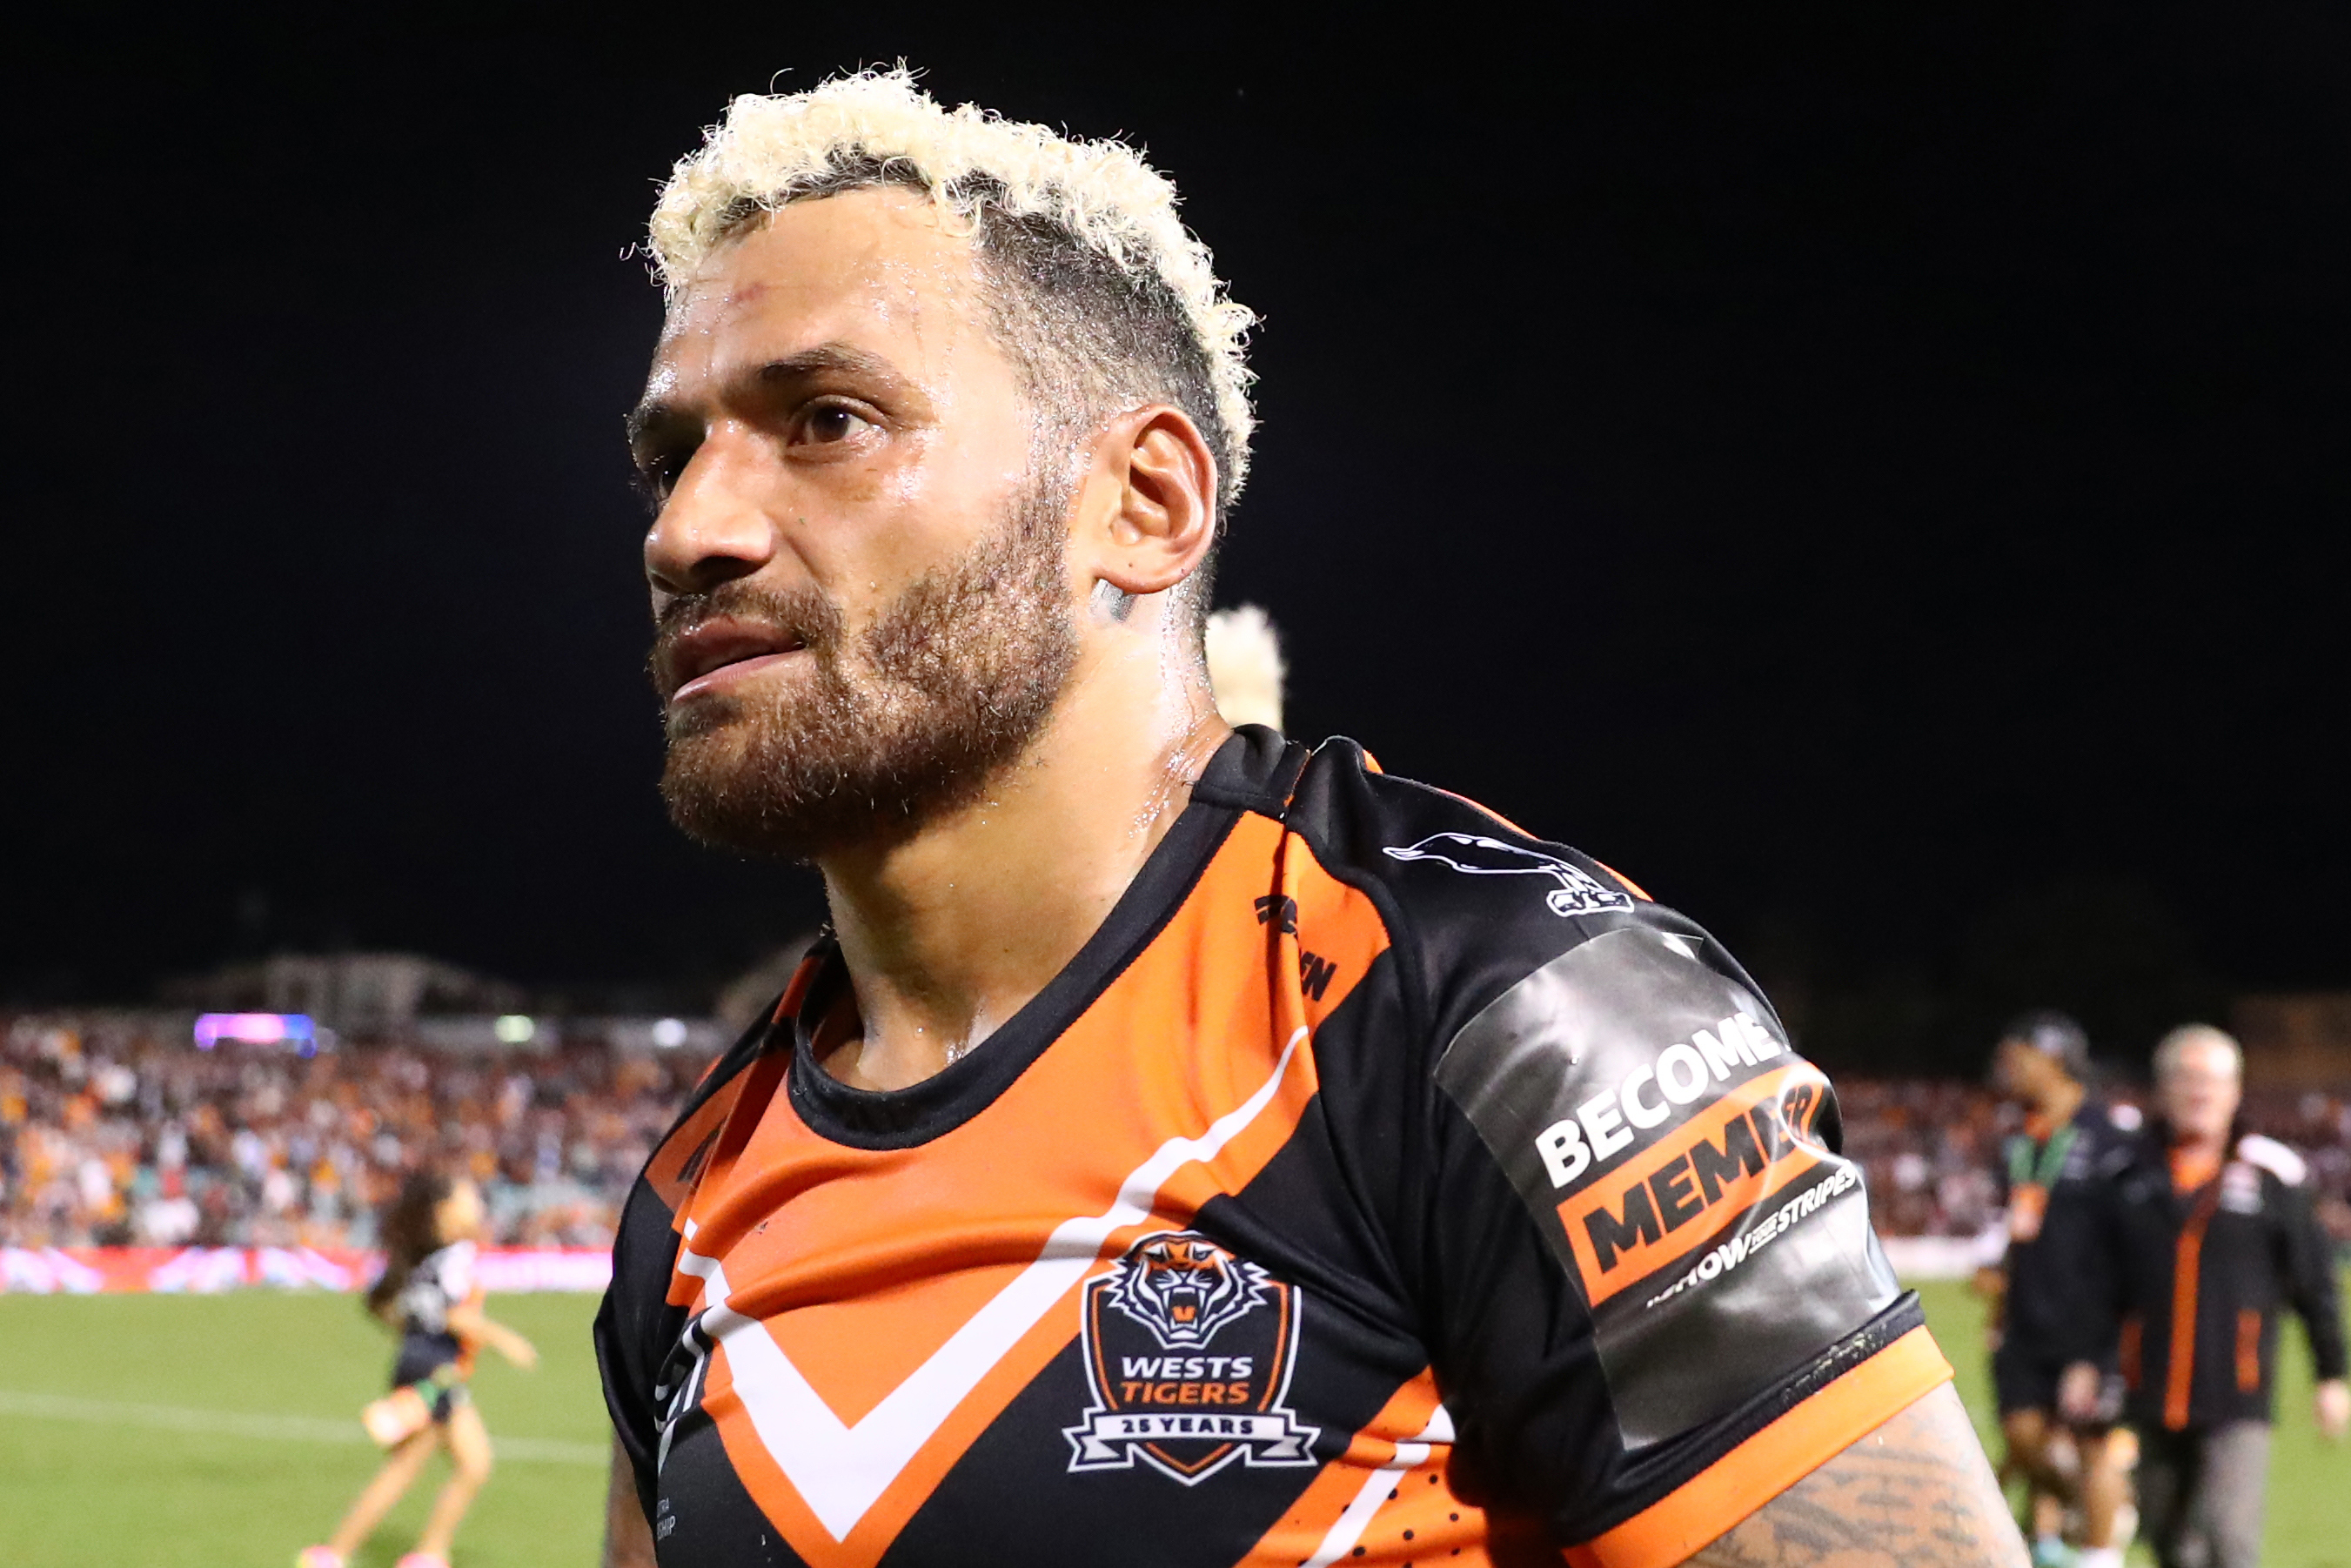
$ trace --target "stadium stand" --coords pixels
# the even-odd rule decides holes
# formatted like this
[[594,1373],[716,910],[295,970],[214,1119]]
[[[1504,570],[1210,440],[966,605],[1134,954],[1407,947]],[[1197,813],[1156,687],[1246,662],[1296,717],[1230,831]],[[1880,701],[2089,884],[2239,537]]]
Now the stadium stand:
[[[228,1045],[201,1052],[191,1044],[189,1014],[30,1014],[0,1021],[0,1247],[28,1249],[123,1246],[364,1249],[373,1244],[374,1214],[405,1171],[426,1160],[449,1160],[476,1177],[489,1200],[493,1243],[515,1248],[606,1247],[632,1176],[716,1050],[716,1031],[698,1025],[678,1049],[645,1049],[643,1023],[571,1030],[553,1049],[486,1050],[489,1019],[470,1030],[425,1019],[395,1035],[302,1058],[287,1050]],[[1865,1166],[1880,1230],[1890,1237],[1970,1238],[1991,1226],[1996,1190],[1991,1167],[2010,1115],[1980,1084],[1839,1077],[1847,1147]],[[2256,1089],[2247,1097],[2248,1124],[2306,1153],[2330,1230],[2351,1245],[2351,1097],[2336,1092]]]
[[132,1246],[365,1248],[373,1244],[374,1214],[410,1167],[444,1159],[475,1176],[489,1199],[494,1242],[524,1247],[608,1246],[627,1184],[714,1052],[704,1029],[679,1050],[616,1050],[607,1036],[549,1050],[457,1052],[409,1039],[357,1044],[304,1058],[288,1051],[224,1044],[207,1052],[193,1047],[187,1015],[21,1016],[0,1021],[0,1246],[24,1248]]
[[[1871,1079],[1839,1074],[1836,1082],[1848,1152],[1861,1161],[1871,1188],[1874,1218],[1881,1233],[1892,1237],[1976,1237],[1992,1227],[1997,1192],[1992,1166],[2003,1138],[2017,1126],[2019,1112],[2003,1106],[1986,1086],[1958,1081]],[[2249,1088],[2241,1113],[2248,1131],[2262,1133],[2301,1150],[2308,1159],[2323,1218],[2336,1240],[2351,1246],[2351,1095],[2310,1089],[2262,1088]],[[2111,1103],[2137,1108],[2142,1091],[2106,1084],[2100,1091]]]

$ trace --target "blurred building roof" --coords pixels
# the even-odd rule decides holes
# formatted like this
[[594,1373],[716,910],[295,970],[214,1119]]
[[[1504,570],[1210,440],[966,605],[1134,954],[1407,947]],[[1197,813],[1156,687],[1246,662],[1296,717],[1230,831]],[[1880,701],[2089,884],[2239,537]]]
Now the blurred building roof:
[[2328,1089],[2351,1087],[2351,991],[2246,996],[2238,999],[2231,1010],[2231,1025],[2244,1051],[2246,1082],[2253,1088]]
[[162,988],[166,1002],[215,1010],[251,1010],[307,1015],[342,1033],[403,1030],[423,1013],[507,1013],[520,1010],[526,999],[522,988],[441,960],[403,953],[347,953],[329,955],[284,954],[172,981]]

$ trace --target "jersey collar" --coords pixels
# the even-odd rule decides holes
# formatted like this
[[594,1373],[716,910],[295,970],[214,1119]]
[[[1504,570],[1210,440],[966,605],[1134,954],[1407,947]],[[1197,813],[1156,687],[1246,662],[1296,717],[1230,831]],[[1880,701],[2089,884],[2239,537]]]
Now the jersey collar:
[[793,1058],[788,1076],[791,1105],[810,1130],[837,1143],[867,1149],[904,1148],[925,1144],[973,1118],[1002,1094],[1152,942],[1184,902],[1238,818],[1249,810],[1280,818],[1308,757],[1307,748],[1259,727],[1244,727],[1218,749],[1192,791],[1189,802],[1092,936],[1043,989],[977,1049],[922,1082],[893,1091],[869,1091],[841,1083],[820,1067],[811,1046],[818,1024],[846,1000],[848,977],[830,931],[810,955],[817,967],[796,1014],[778,1024],[789,1029]]

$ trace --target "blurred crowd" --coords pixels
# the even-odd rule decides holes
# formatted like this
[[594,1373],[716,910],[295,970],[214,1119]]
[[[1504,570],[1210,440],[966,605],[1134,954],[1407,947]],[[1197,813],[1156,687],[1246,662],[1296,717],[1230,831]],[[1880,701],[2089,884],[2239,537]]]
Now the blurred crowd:
[[475,1176],[489,1200],[492,1240],[505,1246],[608,1246],[630,1182],[706,1062],[689,1051],[626,1055],[601,1048],[461,1055],[399,1044],[358,1044],[305,1058],[286,1048],[225,1043],[200,1052],[186,1033],[151,1019],[0,1019],[0,1246],[149,1246],[365,1247],[374,1244],[375,1216],[408,1169],[435,1162]]
[[[442,1162],[479,1180],[491,1207],[493,1240],[514,1246],[607,1246],[630,1182],[706,1062],[694,1051],[622,1054],[601,1047],[465,1055],[402,1044],[358,1044],[304,1059],[287,1049],[224,1044],[207,1052],[152,1020],[15,1019],[0,1036],[0,1246],[371,1246],[378,1210],[409,1168]],[[1877,1226],[1886,1235],[1972,1237],[1996,1222],[1995,1159],[2019,1115],[1980,1083],[1839,1077],[1846,1148],[1866,1169]],[[2351,1098],[2252,1092],[2246,1097],[2246,1123],[2306,1155],[2329,1229],[2351,1243]]]
[[[1836,1076],[1846,1152],[1861,1163],[1868,1178],[1873,1219],[1886,1235],[1975,1237],[1997,1224],[1999,1194],[1995,1170],[2003,1140],[2022,1125],[2022,1109],[2001,1102],[1988,1085],[1959,1081],[1888,1080]],[[2307,1159],[2322,1219],[2337,1240],[2351,1245],[2351,1096],[2272,1091],[2248,1088],[2241,1114],[2246,1130],[2264,1134],[2300,1151]],[[2109,1086],[2098,1092],[2130,1119],[2142,1113],[2143,1092]]]

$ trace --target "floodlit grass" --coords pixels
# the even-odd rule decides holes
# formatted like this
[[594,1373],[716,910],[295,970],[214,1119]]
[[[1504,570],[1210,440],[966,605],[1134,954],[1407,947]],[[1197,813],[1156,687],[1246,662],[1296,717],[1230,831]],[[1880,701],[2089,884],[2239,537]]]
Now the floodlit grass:
[[[2311,1416],[2312,1369],[2306,1342],[2296,1325],[2281,1334],[2283,1346],[2262,1563],[2265,1568],[2351,1568],[2351,1448],[2325,1443],[2317,1435]],[[2000,1444],[1984,1343],[1982,1305],[1961,1283],[1937,1281],[1917,1286],[1933,1332],[1954,1366],[1959,1386],[1990,1453],[1998,1458]],[[2152,1556],[2141,1545],[2132,1552],[2133,1565],[2152,1564]]]
[[[324,1537],[375,1466],[374,1449],[334,1436],[355,1433],[358,1407],[381,1391],[392,1346],[347,1297],[255,1291],[221,1296],[0,1297],[0,1562],[11,1568],[287,1568],[298,1547]],[[513,1444],[459,1536],[455,1568],[585,1568],[598,1560],[606,1432],[588,1333],[590,1296],[499,1297],[490,1310],[536,1340],[545,1359],[531,1375],[485,1356],[475,1391],[494,1437]],[[2351,1451],[2321,1444],[2308,1418],[2309,1362],[2300,1334],[2289,1333],[2264,1563],[2270,1568],[2351,1568]],[[1987,1441],[1996,1445],[1978,1303],[1955,1283],[1923,1287],[1928,1316]],[[438,1462],[358,1560],[360,1568],[389,1568],[413,1540],[443,1472]]]
[[[348,1296],[250,1291],[219,1296],[0,1297],[0,1563],[14,1568],[288,1568],[300,1547],[324,1539],[378,1462],[367,1442],[320,1440],[339,1430],[356,1434],[359,1407],[383,1391],[392,1344]],[[527,1375],[486,1354],[474,1390],[494,1439],[526,1438],[525,1450],[554,1458],[503,1458],[457,1537],[455,1568],[594,1564],[601,1539],[604,1469],[586,1458],[610,1446],[589,1338],[593,1296],[538,1295],[493,1299],[489,1312],[535,1340],[543,1361]],[[446,1467],[437,1459],[355,1563],[355,1568],[389,1568],[413,1542]]]

